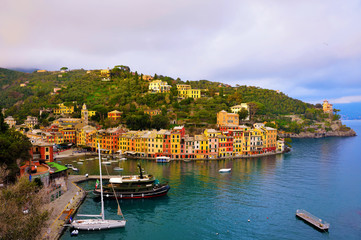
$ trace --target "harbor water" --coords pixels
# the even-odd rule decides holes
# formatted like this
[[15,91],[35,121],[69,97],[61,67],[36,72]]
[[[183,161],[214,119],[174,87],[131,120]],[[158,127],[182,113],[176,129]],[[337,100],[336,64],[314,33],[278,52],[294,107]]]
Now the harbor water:
[[[292,139],[293,150],[288,154],[240,160],[194,161],[189,162],[179,161],[161,164],[148,160],[130,160],[114,162],[107,166],[109,174],[137,174],[137,163],[140,162],[147,173],[152,173],[160,182],[168,181],[171,187],[167,196],[152,199],[136,200],[120,200],[120,205],[127,223],[125,228],[90,232],[80,232],[76,239],[127,239],[131,240],[142,239],[152,240],[169,239],[361,239],[361,121],[344,121],[346,125],[352,127],[359,136],[353,137],[310,139]],[[320,232],[295,217],[296,209],[303,209],[330,223],[329,233]],[[100,202],[90,193],[77,212],[83,214],[97,214],[101,212]],[[71,163],[80,170],[79,174],[99,174],[98,160],[85,160],[83,164],[78,164],[72,160],[62,160],[62,163]],[[118,219],[116,200],[105,200],[105,219]],[[87,190],[94,189],[94,180],[80,184]],[[218,173],[220,168],[232,168],[231,173]],[[60,239],[71,239],[70,234],[68,230]],[[114,167],[122,167],[124,171],[113,171]],[[108,174],[103,164],[103,174]]]

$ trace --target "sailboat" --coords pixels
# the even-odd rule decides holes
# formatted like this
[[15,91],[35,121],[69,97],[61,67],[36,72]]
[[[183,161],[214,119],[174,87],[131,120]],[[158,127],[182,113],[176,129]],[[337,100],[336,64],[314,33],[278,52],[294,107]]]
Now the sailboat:
[[94,217],[97,219],[81,219],[75,220],[71,223],[71,227],[75,229],[82,230],[99,230],[115,228],[125,227],[126,223],[126,221],[123,215],[122,215],[118,202],[118,215],[120,215],[124,218],[121,220],[107,220],[105,219],[104,208],[103,191],[102,176],[101,164],[100,147],[98,142],[99,162],[100,176],[101,198],[101,214],[99,215],[91,215],[79,214],[76,216],[87,217]]

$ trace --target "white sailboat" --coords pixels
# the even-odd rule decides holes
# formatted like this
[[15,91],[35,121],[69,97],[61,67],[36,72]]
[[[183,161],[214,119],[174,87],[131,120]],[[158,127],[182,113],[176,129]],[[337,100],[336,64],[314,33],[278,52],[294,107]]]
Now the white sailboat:
[[[99,215],[88,215],[78,214],[77,216],[91,217],[95,217],[97,219],[81,219],[75,220],[71,223],[71,227],[81,230],[98,230],[114,228],[125,227],[126,224],[126,220],[122,219],[123,220],[107,220],[105,219],[104,210],[103,191],[102,178],[101,161],[100,152],[100,147],[98,142],[99,156],[99,162],[100,176],[101,198],[101,214]],[[120,208],[118,202],[118,215],[122,215]]]

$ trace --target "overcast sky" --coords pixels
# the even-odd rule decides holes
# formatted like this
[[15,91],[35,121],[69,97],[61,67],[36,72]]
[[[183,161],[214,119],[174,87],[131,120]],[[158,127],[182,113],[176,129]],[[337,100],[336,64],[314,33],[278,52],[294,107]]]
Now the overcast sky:
[[14,68],[16,67],[55,70],[63,66],[70,68],[99,69],[121,64],[130,66],[131,70],[146,74],[160,74],[184,80],[197,80],[204,79],[236,85],[246,85],[279,90],[292,97],[313,103],[328,99],[333,103],[354,102],[361,102],[361,0],[305,0],[228,0],[224,1],[204,0],[78,0],[15,0],[0,0],[0,67]]

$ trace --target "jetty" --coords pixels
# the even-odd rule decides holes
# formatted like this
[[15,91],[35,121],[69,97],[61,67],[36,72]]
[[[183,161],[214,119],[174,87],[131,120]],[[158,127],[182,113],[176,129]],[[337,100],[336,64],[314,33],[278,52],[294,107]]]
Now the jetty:
[[318,230],[323,231],[328,231],[330,224],[315,216],[304,210],[300,209],[299,208],[296,212],[296,216],[304,221],[310,225],[314,227]]

